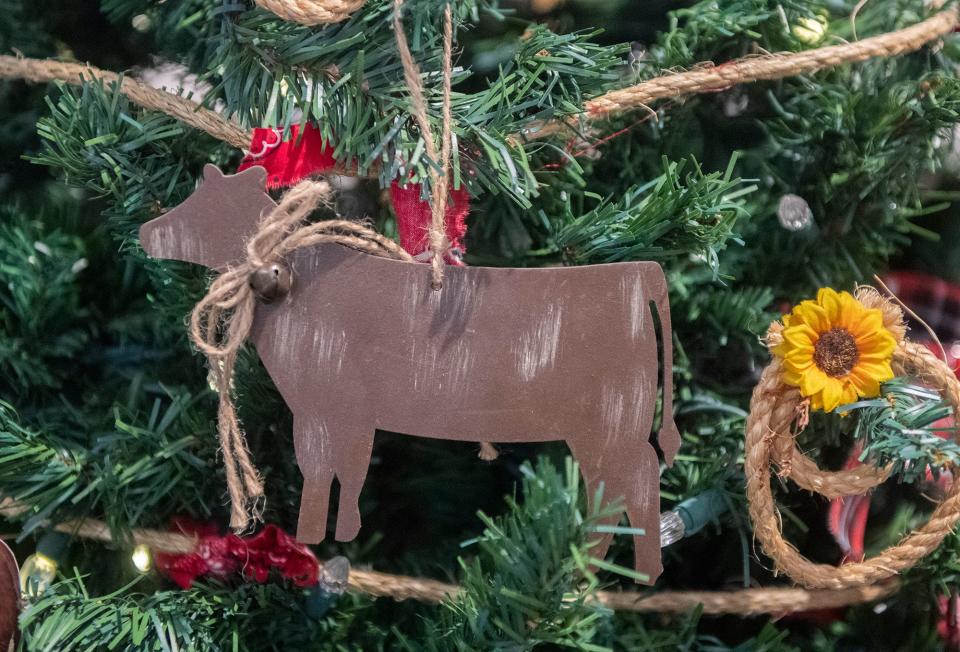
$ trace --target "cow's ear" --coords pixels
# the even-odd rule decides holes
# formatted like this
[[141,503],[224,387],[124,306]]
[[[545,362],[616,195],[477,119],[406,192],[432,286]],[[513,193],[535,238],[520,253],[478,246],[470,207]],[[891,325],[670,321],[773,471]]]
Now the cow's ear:
[[218,167],[209,163],[204,166],[203,171],[203,176],[204,180],[208,180],[212,179],[221,178],[224,176]]
[[266,188],[268,172],[263,166],[253,166],[233,176],[237,177],[241,177],[241,176],[254,182],[261,188]]

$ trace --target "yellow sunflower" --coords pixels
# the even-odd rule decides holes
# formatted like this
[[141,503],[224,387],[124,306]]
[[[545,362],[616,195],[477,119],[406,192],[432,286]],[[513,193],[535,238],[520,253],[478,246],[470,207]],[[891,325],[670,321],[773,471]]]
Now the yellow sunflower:
[[879,384],[893,378],[891,363],[897,340],[884,325],[880,309],[868,309],[849,293],[823,287],[815,300],[803,301],[783,318],[782,342],[772,349],[783,361],[783,382],[799,388],[802,395],[810,399],[812,408],[830,412],[840,405],[855,401],[859,397],[874,397],[880,394]]

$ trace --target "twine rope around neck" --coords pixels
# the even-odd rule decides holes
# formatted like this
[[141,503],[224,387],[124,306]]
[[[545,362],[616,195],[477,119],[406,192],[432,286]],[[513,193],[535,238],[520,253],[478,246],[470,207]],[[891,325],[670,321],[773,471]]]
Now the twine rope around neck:
[[[960,27],[960,13],[954,8],[948,8],[915,25],[855,42],[792,53],[780,53],[740,58],[715,66],[660,76],[623,89],[614,90],[585,102],[583,114],[571,120],[554,120],[529,126],[520,133],[509,137],[510,143],[519,144],[527,140],[538,139],[579,128],[578,119],[589,121],[602,120],[616,114],[646,107],[657,100],[724,90],[737,85],[763,80],[778,79],[878,57],[891,57],[914,51]],[[238,124],[185,98],[154,88],[124,76],[120,88],[133,102],[146,109],[160,111],[239,149],[250,150],[252,136]],[[0,79],[21,79],[32,82],[59,81],[75,85],[98,78],[110,83],[118,82],[120,75],[88,65],[5,55],[0,55]],[[339,169],[335,173],[356,177],[357,170]]]
[[[840,590],[869,586],[888,579],[911,567],[935,550],[960,520],[960,479],[954,482],[947,495],[935,509],[926,524],[905,536],[899,543],[864,561],[836,566],[811,562],[783,538],[781,522],[771,491],[771,463],[779,465],[780,476],[795,480],[803,487],[828,497],[861,494],[876,486],[888,476],[889,470],[866,466],[846,471],[823,471],[796,449],[793,424],[801,404],[799,391],[782,383],[780,361],[775,359],[764,371],[753,395],[746,426],[745,462],[746,494],[754,532],[764,551],[775,563],[775,568],[806,588]],[[896,375],[912,375],[940,390],[953,408],[955,414],[960,413],[960,382],[946,364],[924,346],[904,340],[894,353],[893,368]]]
[[324,243],[337,243],[374,255],[408,261],[412,260],[411,256],[391,240],[362,225],[344,220],[328,220],[315,223],[306,222],[311,213],[330,198],[331,190],[328,182],[304,181],[286,193],[277,207],[263,219],[256,233],[246,245],[246,260],[222,274],[213,281],[207,293],[195,307],[190,317],[190,336],[196,347],[207,356],[218,394],[218,434],[225,467],[231,506],[230,527],[243,531],[259,518],[264,494],[262,480],[250,458],[245,437],[236,414],[232,396],[232,382],[237,355],[250,332],[258,300],[250,283],[258,271],[283,262],[294,251]]

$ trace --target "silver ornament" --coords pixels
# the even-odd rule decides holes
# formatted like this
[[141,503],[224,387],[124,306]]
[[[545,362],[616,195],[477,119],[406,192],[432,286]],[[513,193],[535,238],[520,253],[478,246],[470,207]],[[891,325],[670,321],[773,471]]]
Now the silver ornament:
[[800,231],[809,228],[813,223],[813,213],[806,200],[799,196],[794,194],[786,194],[780,199],[777,211],[778,220],[782,227],[790,231]]

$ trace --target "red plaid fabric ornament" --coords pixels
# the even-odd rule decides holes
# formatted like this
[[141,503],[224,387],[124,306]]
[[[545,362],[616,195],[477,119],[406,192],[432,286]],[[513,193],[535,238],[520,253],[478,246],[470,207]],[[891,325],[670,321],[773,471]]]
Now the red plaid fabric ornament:
[[[952,283],[931,275],[915,272],[895,272],[885,276],[884,281],[892,291],[934,331],[943,345],[949,366],[957,373],[960,360],[960,285]],[[930,339],[926,329],[908,315],[908,322],[911,328],[911,338],[918,342]],[[932,346],[935,353],[941,355],[940,350],[931,339],[927,344]]]

